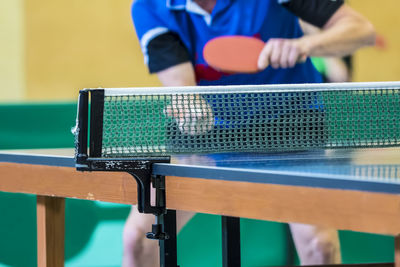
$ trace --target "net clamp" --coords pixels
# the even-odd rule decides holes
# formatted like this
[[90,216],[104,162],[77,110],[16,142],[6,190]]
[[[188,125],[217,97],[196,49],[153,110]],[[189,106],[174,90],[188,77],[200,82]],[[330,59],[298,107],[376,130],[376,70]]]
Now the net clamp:
[[[137,181],[137,191],[138,203],[137,208],[140,213],[152,214],[156,216],[156,223],[152,225],[152,232],[147,233],[146,237],[150,239],[165,240],[169,238],[169,235],[163,231],[164,227],[164,216],[167,212],[166,204],[165,183],[165,177],[163,176],[152,174],[152,165],[155,163],[170,163],[170,157],[159,157],[157,158],[150,157],[146,158],[113,159],[105,158],[87,158],[85,164],[87,167],[84,171],[108,171],[127,172]],[[151,202],[152,198],[151,195],[153,191],[155,194],[155,205],[153,206]]]

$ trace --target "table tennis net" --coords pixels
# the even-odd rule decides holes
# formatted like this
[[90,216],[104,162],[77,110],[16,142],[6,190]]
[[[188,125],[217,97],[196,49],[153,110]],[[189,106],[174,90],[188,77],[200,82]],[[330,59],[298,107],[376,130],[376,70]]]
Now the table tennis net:
[[104,99],[101,148],[102,157],[157,156],[184,153],[259,152],[290,151],[316,149],[400,146],[400,85],[386,87],[382,85],[369,87],[341,84],[335,85],[322,85],[296,86],[286,88],[278,86],[230,87],[198,89],[199,87],[185,89],[181,88],[172,88],[159,90],[155,88],[105,90]]

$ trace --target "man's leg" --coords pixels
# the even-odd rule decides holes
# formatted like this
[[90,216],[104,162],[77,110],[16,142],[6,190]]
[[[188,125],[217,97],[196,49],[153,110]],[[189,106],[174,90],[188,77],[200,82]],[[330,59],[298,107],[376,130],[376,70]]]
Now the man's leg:
[[340,245],[337,231],[333,229],[311,225],[295,223],[289,224],[300,261],[301,265],[331,264],[336,264],[341,263]]
[[[126,222],[123,233],[123,267],[154,267],[159,266],[159,244],[157,240],[151,240],[146,238],[145,234],[151,231],[151,227],[155,220],[155,216],[151,214],[143,214],[139,213],[136,206],[133,206]],[[194,213],[189,212],[177,211],[177,232],[193,217]]]

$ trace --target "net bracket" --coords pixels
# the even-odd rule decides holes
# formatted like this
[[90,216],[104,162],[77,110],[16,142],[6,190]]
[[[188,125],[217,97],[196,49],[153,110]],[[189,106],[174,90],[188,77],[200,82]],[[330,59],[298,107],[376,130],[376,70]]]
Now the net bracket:
[[[146,237],[150,239],[154,239],[159,241],[160,251],[160,266],[171,267],[180,267],[177,265],[176,230],[176,211],[172,210],[167,210],[166,206],[165,181],[165,176],[155,175],[152,174],[152,165],[155,163],[170,163],[170,157],[160,157],[156,158],[150,157],[147,158],[113,159],[99,158],[87,158],[85,164],[81,165],[77,170],[84,171],[102,171],[125,172],[129,173],[137,182],[138,209],[140,213],[152,214],[156,216],[155,224],[152,225],[152,231],[147,233]],[[152,187],[155,191],[155,205],[151,205],[151,199]]]
[[[136,158],[124,159],[92,158],[86,158],[86,168],[79,167],[78,170],[83,171],[102,171],[123,172],[127,172],[136,180],[137,184],[138,210],[141,213],[159,215],[165,213],[166,209],[165,200],[165,178],[161,176],[152,176],[152,165],[155,163],[170,163],[170,157],[160,157],[154,158],[150,157],[146,158]],[[156,197],[156,205],[152,206],[151,203],[151,191],[152,185],[155,189]]]
[[[86,169],[80,168],[78,169],[82,171],[102,171],[125,172],[129,173],[135,180],[137,184],[138,211],[141,213],[156,215],[156,225],[153,225],[153,231],[145,236],[149,238],[154,239],[163,239],[167,238],[167,234],[160,232],[161,226],[157,222],[162,220],[161,216],[166,213],[165,188],[165,176],[152,175],[152,165],[155,163],[170,163],[170,157],[166,157],[164,158],[143,158],[121,159],[90,158],[86,159]],[[151,205],[151,200],[152,186],[155,191],[155,205]]]

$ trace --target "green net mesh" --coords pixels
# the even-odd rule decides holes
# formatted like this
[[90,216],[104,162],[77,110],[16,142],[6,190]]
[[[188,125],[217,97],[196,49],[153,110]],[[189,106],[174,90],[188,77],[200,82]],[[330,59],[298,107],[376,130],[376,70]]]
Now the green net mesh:
[[267,90],[227,92],[171,93],[116,95],[105,96],[104,107],[102,150],[102,157],[120,157],[144,155],[168,155],[180,153],[206,153],[240,151],[261,152],[304,150],[324,148],[380,147],[400,145],[400,89],[337,89],[331,90]]

